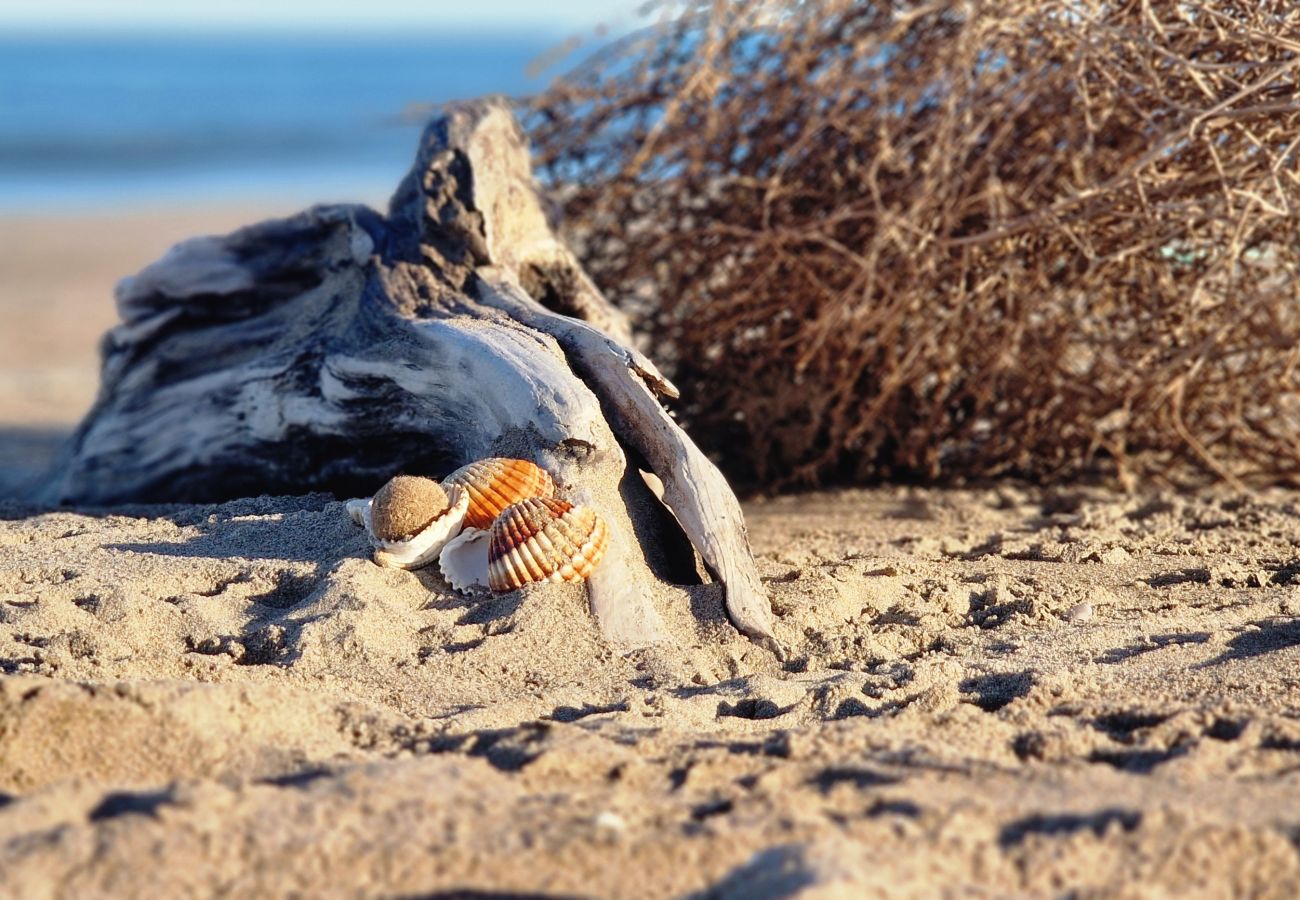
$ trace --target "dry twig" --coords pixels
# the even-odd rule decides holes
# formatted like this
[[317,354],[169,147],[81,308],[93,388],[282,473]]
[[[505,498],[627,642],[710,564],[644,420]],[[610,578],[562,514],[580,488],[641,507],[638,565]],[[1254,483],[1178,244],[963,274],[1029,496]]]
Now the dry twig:
[[533,134],[548,176],[569,186],[564,202],[586,266],[605,291],[645,317],[659,357],[685,393],[682,413],[695,437],[743,484],[773,488],[896,477],[946,479],[1011,473],[1048,480],[1104,469],[1120,476],[1300,481],[1300,278],[1300,89],[1300,8],[1288,0],[1229,0],[1204,5],[1161,0],[1014,0],[998,3],[740,2],[681,4],[665,24],[596,59],[538,98],[532,110]]

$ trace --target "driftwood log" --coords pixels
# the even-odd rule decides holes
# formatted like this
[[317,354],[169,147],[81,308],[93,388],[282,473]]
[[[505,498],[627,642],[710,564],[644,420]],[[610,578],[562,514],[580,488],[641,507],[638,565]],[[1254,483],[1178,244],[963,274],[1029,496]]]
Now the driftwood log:
[[[728,613],[738,629],[779,653],[737,500],[720,473],[666,413],[659,399],[677,392],[648,359],[633,349],[627,320],[600,293],[548,225],[521,130],[504,102],[482,101],[453,108],[425,129],[415,165],[394,194],[387,217],[363,206],[324,206],[217,237],[188,239],[117,288],[121,324],[105,335],[101,394],[42,489],[44,502],[100,505],[130,501],[212,501],[253,494],[326,490],[341,496],[367,495],[398,471],[439,476],[477,458],[504,454],[531,459],[549,469],[571,498],[605,514],[614,535],[606,558],[588,585],[592,611],[608,639],[623,645],[646,645],[666,638],[652,595],[653,580],[698,582],[691,545],[724,588]],[[662,504],[641,475],[652,471],[662,483]]]

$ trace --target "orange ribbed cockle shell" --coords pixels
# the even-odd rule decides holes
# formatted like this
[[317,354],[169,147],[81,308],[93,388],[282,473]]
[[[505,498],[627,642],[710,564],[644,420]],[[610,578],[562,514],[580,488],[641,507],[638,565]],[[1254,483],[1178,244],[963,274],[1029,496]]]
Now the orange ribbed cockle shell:
[[465,527],[488,529],[504,509],[521,500],[538,497],[551,497],[554,492],[554,481],[548,472],[531,462],[519,459],[499,458],[487,458],[464,466],[447,476],[442,483],[458,485],[469,492],[470,501],[465,520]]
[[511,505],[498,516],[491,526],[488,566],[488,585],[495,592],[509,591],[534,582],[578,582],[587,579],[604,554],[608,540],[608,529],[604,521],[594,510],[555,499],[535,497]]

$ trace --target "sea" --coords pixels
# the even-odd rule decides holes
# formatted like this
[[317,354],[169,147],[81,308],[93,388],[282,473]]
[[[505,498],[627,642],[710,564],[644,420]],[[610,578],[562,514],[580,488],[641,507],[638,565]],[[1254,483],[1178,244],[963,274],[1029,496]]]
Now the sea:
[[[0,35],[0,212],[61,212],[120,207],[253,201],[374,202],[387,198],[411,162],[422,123],[440,103],[490,94],[521,97],[537,91],[577,57],[554,52],[565,41],[562,34],[129,34]],[[549,56],[551,67],[533,71]]]

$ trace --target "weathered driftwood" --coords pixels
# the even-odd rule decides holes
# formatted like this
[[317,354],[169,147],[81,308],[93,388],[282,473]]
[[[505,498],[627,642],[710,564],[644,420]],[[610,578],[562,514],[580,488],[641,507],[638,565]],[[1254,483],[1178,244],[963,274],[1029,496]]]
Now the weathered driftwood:
[[[549,227],[534,186],[523,136],[505,104],[489,101],[454,108],[426,129],[416,163],[394,196],[387,217],[359,206],[318,207],[289,219],[265,222],[225,236],[189,239],[117,288],[121,324],[105,336],[101,395],[43,489],[49,502],[105,504],[123,501],[208,501],[261,492],[328,490],[347,496],[369,493],[398,470],[439,476],[478,457],[507,454],[532,459],[550,470],[569,495],[606,515],[615,537],[590,586],[591,609],[610,640],[634,646],[664,639],[663,623],[651,600],[652,578],[683,582],[695,576],[691,543],[726,591],[727,610],[738,629],[775,649],[769,607],[756,572],[738,503],[721,475],[666,413],[656,396],[675,397],[675,388],[631,345],[626,319],[599,292]],[[652,470],[662,482],[670,516],[641,479],[639,469]]]

